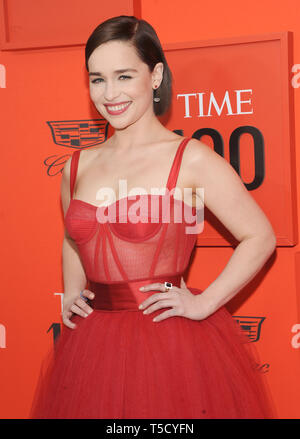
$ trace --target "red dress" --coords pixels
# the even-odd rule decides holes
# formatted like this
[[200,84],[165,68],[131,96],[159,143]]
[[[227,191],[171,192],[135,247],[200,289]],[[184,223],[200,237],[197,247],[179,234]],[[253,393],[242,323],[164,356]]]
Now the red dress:
[[[106,207],[98,207],[73,197],[80,150],[76,150],[72,155],[70,180],[71,200],[65,218],[65,225],[69,234],[76,242],[88,282],[87,288],[95,292],[95,299],[88,302],[95,310],[86,318],[74,314],[71,319],[77,326],[74,330],[62,325],[62,331],[53,349],[44,360],[30,413],[30,418],[111,418],[157,418],[273,418],[273,409],[260,373],[256,370],[253,349],[228,311],[222,307],[203,321],[193,320],[180,316],[173,316],[159,322],[152,322],[153,317],[170,308],[163,308],[145,316],[137,306],[155,291],[144,293],[138,290],[140,286],[151,283],[168,281],[180,287],[180,279],[188,265],[198,234],[186,233],[186,227],[192,224],[184,219],[175,223],[175,212],[186,211],[195,215],[195,209],[174,197],[170,196],[169,220],[162,216],[163,206],[168,203],[163,195],[141,195],[134,199],[125,196]],[[190,138],[184,138],[179,146],[172,165],[167,184],[168,189],[175,188],[183,152]],[[201,294],[202,290],[186,285],[193,294]],[[138,223],[135,219],[139,213],[141,219]],[[137,198],[140,208],[136,209]]]

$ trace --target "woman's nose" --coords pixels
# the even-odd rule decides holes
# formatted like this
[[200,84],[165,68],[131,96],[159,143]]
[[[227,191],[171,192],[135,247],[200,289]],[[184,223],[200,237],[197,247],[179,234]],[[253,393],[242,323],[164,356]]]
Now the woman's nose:
[[110,100],[114,100],[119,94],[119,90],[117,85],[116,84],[111,82],[109,83],[107,82],[105,86],[104,95],[105,98],[110,101]]

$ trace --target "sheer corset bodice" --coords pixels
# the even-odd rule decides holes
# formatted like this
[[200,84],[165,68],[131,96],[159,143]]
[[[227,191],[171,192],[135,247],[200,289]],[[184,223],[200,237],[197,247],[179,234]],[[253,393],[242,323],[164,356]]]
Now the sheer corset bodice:
[[104,283],[125,282],[178,274],[183,273],[188,264],[197,236],[194,230],[198,210],[181,200],[174,197],[174,193],[184,150],[190,138],[183,138],[177,150],[170,170],[165,195],[145,194],[122,198],[107,206],[99,207],[73,197],[80,153],[77,149],[73,154],[71,162],[70,179],[70,193],[71,201],[65,217],[65,225],[69,234],[77,244],[82,262],[88,279],[92,281]]

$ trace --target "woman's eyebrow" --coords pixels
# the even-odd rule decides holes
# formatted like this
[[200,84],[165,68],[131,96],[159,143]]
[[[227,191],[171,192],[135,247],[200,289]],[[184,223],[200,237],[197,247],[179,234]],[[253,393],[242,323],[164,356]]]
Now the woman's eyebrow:
[[[114,71],[114,73],[123,73],[128,71],[137,72],[139,72],[136,69],[128,68],[124,69],[119,69]],[[89,72],[89,76],[104,76],[100,73],[102,72]]]

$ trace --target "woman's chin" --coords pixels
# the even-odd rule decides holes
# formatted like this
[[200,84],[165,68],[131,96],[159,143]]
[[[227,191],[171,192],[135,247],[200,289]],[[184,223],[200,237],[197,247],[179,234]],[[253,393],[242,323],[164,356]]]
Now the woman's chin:
[[110,126],[116,130],[121,130],[125,129],[131,125],[134,124],[135,120],[122,120],[124,121],[118,120],[114,120],[110,118],[108,118],[107,121],[109,122]]

